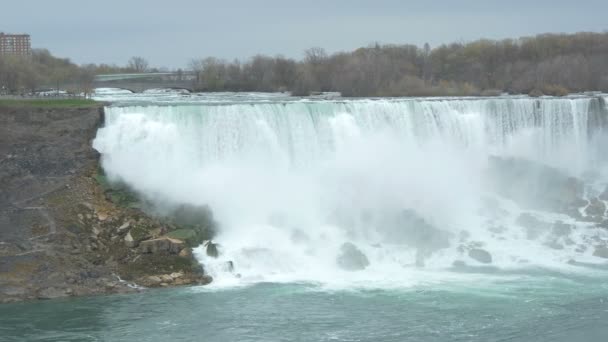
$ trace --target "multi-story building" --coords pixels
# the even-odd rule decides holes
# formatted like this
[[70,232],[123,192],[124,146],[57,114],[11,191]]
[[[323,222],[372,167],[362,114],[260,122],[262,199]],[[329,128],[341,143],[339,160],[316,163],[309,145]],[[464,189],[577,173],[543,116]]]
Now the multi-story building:
[[31,54],[31,46],[30,35],[26,34],[7,34],[0,32],[0,55],[7,55],[26,56]]

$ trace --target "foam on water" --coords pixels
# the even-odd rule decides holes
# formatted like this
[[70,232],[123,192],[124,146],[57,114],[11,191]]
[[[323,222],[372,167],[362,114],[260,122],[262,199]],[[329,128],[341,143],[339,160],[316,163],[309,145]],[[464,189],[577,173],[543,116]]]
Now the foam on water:
[[[582,269],[567,263],[571,260],[599,264],[602,260],[592,256],[593,248],[581,250],[579,246],[608,239],[604,230],[564,215],[525,208],[490,191],[485,181],[489,155],[518,157],[549,165],[576,177],[605,169],[605,158],[599,148],[603,140],[602,123],[605,118],[605,101],[592,97],[541,100],[518,97],[486,99],[381,99],[334,101],[287,100],[251,97],[218,104],[217,96],[197,104],[167,106],[149,105],[106,108],[106,125],[99,132],[93,146],[102,153],[103,166],[110,177],[122,180],[146,197],[166,202],[210,205],[221,228],[216,240],[221,246],[219,259],[208,258],[201,247],[195,252],[219,287],[260,282],[316,282],[338,287],[361,286],[414,286],[422,283],[462,279],[477,281],[489,275],[450,271],[455,260],[480,266],[458,247],[473,241],[492,254],[492,266],[505,270],[536,267],[573,272]],[[568,237],[572,243],[558,249],[547,247],[550,230],[528,240],[525,229],[514,223],[522,212],[531,213],[548,222],[560,220],[577,226]],[[420,244],[434,243],[433,231],[404,230],[399,220],[404,211],[411,212],[442,232],[450,244],[424,253]],[[342,270],[335,261],[344,242],[351,242],[370,260],[367,269],[355,272]],[[597,191],[607,184],[601,172],[597,172],[587,191]],[[489,198],[505,213],[496,218],[484,209]],[[233,261],[236,271],[229,271],[226,262]],[[498,226],[505,228],[500,234],[491,229]]]

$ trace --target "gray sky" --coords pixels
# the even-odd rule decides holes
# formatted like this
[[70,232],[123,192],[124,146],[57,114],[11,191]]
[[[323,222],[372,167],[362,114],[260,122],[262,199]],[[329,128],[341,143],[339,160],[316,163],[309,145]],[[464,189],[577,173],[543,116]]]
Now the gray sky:
[[33,48],[48,48],[55,55],[69,58],[78,63],[94,62],[125,64],[131,55],[145,56],[153,66],[183,67],[194,57],[215,56],[228,59],[248,57],[260,53],[300,58],[306,48],[320,46],[330,52],[349,50],[375,42],[400,44],[409,43],[421,45],[428,41],[432,46],[455,41],[469,41],[481,38],[513,38],[547,32],[604,31],[608,29],[608,0],[571,1],[553,0],[505,0],[501,1],[485,0],[438,1],[378,0],[373,1],[353,0],[300,0],[296,1],[258,0],[209,1],[205,0],[105,0],[101,1],[49,0],[2,0],[0,7],[0,31],[15,33],[31,33]]

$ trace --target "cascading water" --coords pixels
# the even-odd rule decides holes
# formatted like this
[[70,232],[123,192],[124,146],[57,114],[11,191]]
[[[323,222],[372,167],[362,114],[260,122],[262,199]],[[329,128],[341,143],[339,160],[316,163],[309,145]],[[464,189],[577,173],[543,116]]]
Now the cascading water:
[[[603,260],[594,256],[594,247],[608,241],[608,234],[594,223],[563,211],[531,206],[497,190],[490,169],[502,174],[502,168],[490,165],[493,156],[530,161],[551,172],[588,179],[582,197],[598,196],[606,185],[604,173],[605,158],[601,152],[606,115],[604,98],[533,99],[521,97],[485,99],[378,99],[337,101],[273,100],[226,103],[198,103],[113,107],[106,108],[106,122],[93,144],[101,152],[104,169],[110,177],[122,180],[144,196],[166,202],[210,205],[221,228],[215,240],[221,245],[218,259],[207,257],[201,247],[197,254],[218,285],[265,281],[280,282],[306,281],[337,285],[399,286],[474,275],[444,271],[456,265],[479,265],[484,263],[504,269],[527,267],[574,268],[571,262],[596,263]],[[534,235],[520,217],[523,213],[543,224]],[[555,221],[573,226],[566,234],[555,234]],[[225,266],[231,260],[234,271]]]

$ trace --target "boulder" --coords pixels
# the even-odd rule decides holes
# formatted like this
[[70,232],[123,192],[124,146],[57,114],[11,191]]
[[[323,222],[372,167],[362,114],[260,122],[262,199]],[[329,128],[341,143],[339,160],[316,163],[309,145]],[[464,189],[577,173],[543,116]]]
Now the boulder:
[[148,276],[142,281],[142,285],[147,286],[158,286],[162,283],[162,279],[160,277],[156,276]]
[[167,274],[163,274],[165,275],[161,275],[160,278],[163,283],[169,283],[173,282],[173,278],[174,279],[171,275]]
[[519,158],[508,158],[493,156],[488,159],[488,167],[486,171],[486,179],[495,192],[518,203],[521,207],[534,209],[538,209],[567,214],[575,211],[571,210],[581,206],[584,189],[584,184],[580,179],[572,177],[557,169],[537,162]]
[[192,256],[192,249],[188,247],[187,248],[183,248],[179,253],[179,256],[185,258],[191,258]]
[[106,221],[109,217],[109,215],[105,212],[99,212],[97,215],[99,221]]
[[450,242],[451,234],[436,227],[425,220],[422,216],[412,209],[404,209],[394,217],[382,224],[383,228],[381,232],[384,233],[384,239],[391,243],[401,243],[413,248],[417,248],[425,255],[430,255],[435,251],[450,247]]
[[175,273],[171,273],[170,276],[173,280],[174,279],[180,278],[184,276],[184,273],[182,272],[173,272]]
[[219,257],[218,244],[211,242],[213,241],[209,241],[205,244],[206,248],[206,255],[215,258]]
[[606,211],[606,206],[603,201],[602,201],[597,198],[593,198],[589,201],[589,205],[584,210],[586,215],[596,217],[603,217]]
[[340,253],[337,258],[337,263],[339,267],[345,270],[350,271],[356,271],[365,269],[370,264],[368,259],[363,252],[360,251],[353,243],[347,242],[342,245],[340,249]]
[[473,259],[481,263],[488,264],[492,263],[492,257],[490,253],[483,249],[479,248],[473,248],[468,251],[468,256]]
[[210,276],[205,274],[200,277],[199,282],[200,285],[205,285],[209,284],[213,281],[213,277]]
[[130,221],[126,221],[128,222],[123,223],[117,230],[118,233],[122,233],[127,230],[130,226]]
[[185,242],[180,240],[168,238],[169,237],[161,237],[161,238],[143,241],[139,245],[141,253],[148,253],[157,254],[161,253],[178,254],[185,246]]

